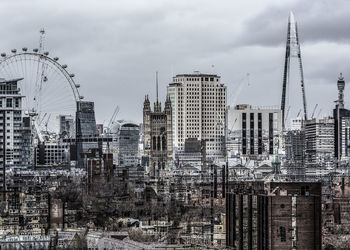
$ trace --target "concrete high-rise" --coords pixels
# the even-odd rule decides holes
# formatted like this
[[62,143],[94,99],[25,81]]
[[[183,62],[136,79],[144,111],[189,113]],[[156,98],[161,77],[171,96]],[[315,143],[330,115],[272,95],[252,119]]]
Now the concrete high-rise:
[[10,166],[22,166],[22,101],[23,96],[21,96],[20,91],[18,87],[18,81],[23,79],[18,79],[8,80],[0,79],[0,149],[0,183],[0,189],[5,190],[5,169]]
[[172,104],[172,110],[174,147],[179,150],[184,150],[184,144],[186,139],[191,138],[196,138],[200,140],[204,140],[206,145],[206,153],[207,159],[222,159],[225,155],[225,140],[226,114],[225,116],[227,98],[226,93],[226,86],[220,82],[221,77],[215,74],[203,74],[199,72],[195,72],[192,74],[180,74],[173,77],[173,82],[168,85],[167,92]]
[[234,107],[228,107],[227,113],[228,145],[227,147],[230,153],[236,155],[256,157],[264,155],[268,156],[274,154],[274,139],[280,136],[282,128],[282,117],[280,109],[272,107],[252,107],[251,105],[241,104]]
[[318,119],[314,118],[314,119],[306,121],[304,130],[305,132],[305,156],[306,164],[324,164],[332,162],[334,158],[334,119],[328,118]]
[[305,157],[305,134],[304,130],[291,130],[287,132],[285,136],[285,143],[286,159],[287,163],[299,165],[299,166],[303,166],[304,165]]
[[131,123],[126,123],[121,125],[119,130],[118,133],[118,140],[119,144],[118,151],[118,165],[123,166],[136,166],[139,162],[138,148],[139,144],[139,126],[135,124]]

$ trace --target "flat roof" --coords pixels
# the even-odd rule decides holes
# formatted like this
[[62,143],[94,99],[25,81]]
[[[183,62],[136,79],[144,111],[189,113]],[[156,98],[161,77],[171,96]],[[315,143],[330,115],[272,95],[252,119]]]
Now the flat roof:
[[25,78],[16,78],[8,80],[4,79],[5,78],[0,78],[0,83],[6,83],[13,82],[17,82],[24,79]]
[[179,74],[174,77],[215,77],[219,78],[221,77],[215,74],[205,74],[198,72],[199,73],[194,72],[196,73],[188,74]]

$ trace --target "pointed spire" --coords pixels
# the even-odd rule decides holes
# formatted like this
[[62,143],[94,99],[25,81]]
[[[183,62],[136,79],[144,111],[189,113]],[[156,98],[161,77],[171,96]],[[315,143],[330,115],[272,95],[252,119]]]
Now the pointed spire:
[[158,104],[158,71],[156,71],[156,100]]
[[161,102],[159,102],[158,87],[158,71],[156,71],[156,102],[154,104],[154,111],[157,112],[161,112]]
[[289,19],[289,23],[295,23],[295,20],[294,15],[292,11],[290,11]]

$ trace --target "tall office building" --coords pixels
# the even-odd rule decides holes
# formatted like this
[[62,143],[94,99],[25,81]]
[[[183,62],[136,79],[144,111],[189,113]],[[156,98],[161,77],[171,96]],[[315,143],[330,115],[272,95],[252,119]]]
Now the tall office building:
[[150,176],[154,177],[158,177],[162,175],[167,172],[170,168],[173,160],[172,156],[173,152],[172,137],[172,110],[171,103],[169,98],[167,98],[165,104],[164,111],[162,111],[161,103],[158,100],[158,94],[157,99],[154,105],[154,110],[152,111],[150,106],[150,102],[147,95],[144,102],[143,113],[143,119],[144,141],[144,152],[147,157],[148,155],[148,161],[149,165],[146,167],[146,171]]
[[304,130],[291,130],[287,132],[285,136],[285,143],[286,159],[287,163],[303,166],[305,158],[305,135]]
[[349,148],[350,150],[350,110],[344,108],[344,96],[345,82],[344,78],[341,73],[337,81],[338,93],[338,98],[336,106],[333,112],[334,121],[335,141],[335,157],[340,161],[344,160],[348,162],[350,155]]
[[227,113],[228,119],[227,125],[228,133],[228,148],[231,150],[230,154],[244,156],[248,155],[253,156],[266,155],[270,155],[274,154],[274,139],[279,138],[282,128],[282,119],[281,110],[273,107],[257,107],[255,108],[250,105],[242,104],[232,108],[228,107]]
[[31,122],[30,117],[23,117],[22,130],[22,165],[25,166],[32,166],[33,160],[33,151],[32,142],[33,138],[32,137]]
[[200,140],[204,140],[206,144],[206,156],[210,159],[219,159],[225,156],[225,122],[226,100],[226,86],[220,82],[220,76],[213,74],[203,74],[199,72],[195,72],[192,74],[181,74],[173,77],[173,83],[168,84],[167,92],[172,104],[172,110],[174,147],[182,151],[184,147],[185,140],[189,138],[196,138]]
[[101,148],[98,143],[97,139],[98,135],[96,124],[94,108],[94,103],[85,101],[77,101],[76,124],[76,137],[77,161],[79,167],[83,167],[84,163],[82,155],[88,153],[90,149],[96,149]]
[[318,119],[314,118],[314,119],[305,121],[305,159],[307,164],[324,164],[332,162],[334,158],[334,119],[328,118]]
[[22,166],[22,101],[23,96],[21,96],[20,91],[17,84],[22,79],[18,79],[8,80],[0,79],[0,149],[0,181],[3,183],[0,183],[0,189],[5,190],[5,169],[10,166]]
[[73,116],[69,115],[59,115],[57,118],[57,133],[61,136],[67,138],[75,138],[75,125]]
[[118,151],[119,149],[118,156],[118,165],[123,166],[136,166],[139,162],[138,148],[139,144],[139,126],[135,124],[129,123],[124,123],[126,124],[122,124],[118,132],[118,140],[119,144]]

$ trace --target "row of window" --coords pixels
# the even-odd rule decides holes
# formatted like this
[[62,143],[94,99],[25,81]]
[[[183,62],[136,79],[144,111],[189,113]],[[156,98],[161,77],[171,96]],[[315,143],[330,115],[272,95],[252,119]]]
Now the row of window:
[[174,78],[174,82],[178,82],[191,81],[209,81],[213,82],[215,79],[217,83],[219,80],[219,78],[209,77],[189,77],[191,78],[185,77],[187,78]]

